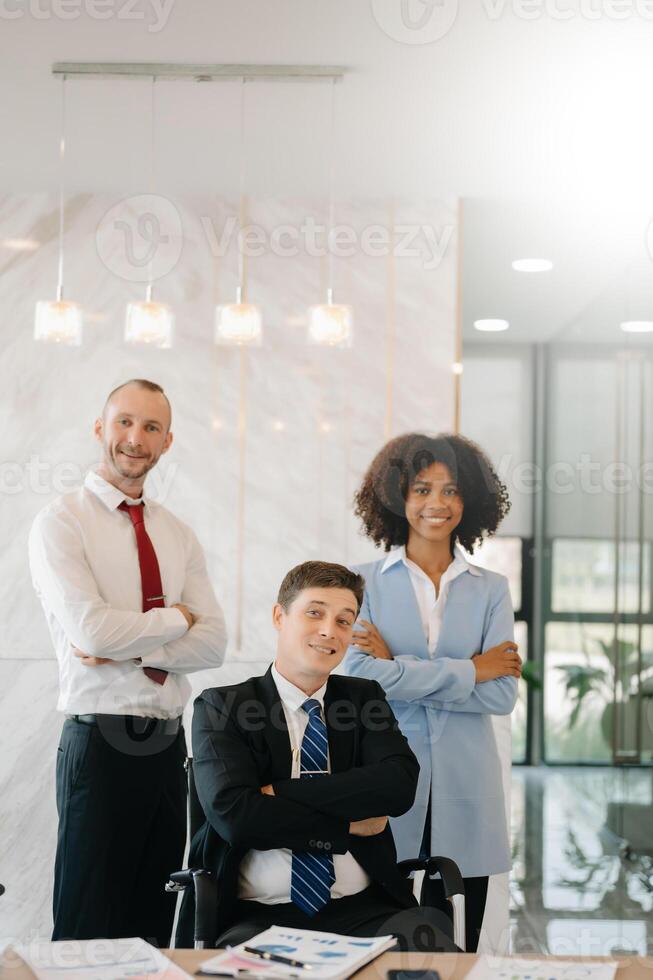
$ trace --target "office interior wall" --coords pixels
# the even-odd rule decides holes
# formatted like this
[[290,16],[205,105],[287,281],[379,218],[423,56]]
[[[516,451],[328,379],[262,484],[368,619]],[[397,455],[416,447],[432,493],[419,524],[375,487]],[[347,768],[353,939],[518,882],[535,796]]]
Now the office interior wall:
[[[335,257],[333,274],[337,300],[354,306],[355,332],[351,351],[308,347],[305,340],[307,306],[323,300],[327,260],[305,252],[287,258],[268,249],[247,261],[249,298],[264,310],[264,346],[245,352],[246,398],[241,400],[240,351],[213,346],[213,306],[234,297],[237,265],[233,239],[225,255],[216,254],[205,231],[209,220],[218,236],[237,211],[235,203],[208,198],[174,200],[184,234],[176,266],[155,285],[155,297],[174,306],[177,319],[173,350],[130,349],[121,340],[125,303],[142,297],[144,286],[115,274],[122,267],[98,256],[95,231],[116,198],[87,194],[67,201],[66,296],[81,302],[89,314],[81,348],[37,346],[31,337],[35,300],[53,298],[56,279],[56,198],[48,195],[10,196],[0,199],[0,239],[29,234],[43,244],[32,253],[0,252],[1,426],[2,432],[0,593],[4,610],[0,657],[0,791],[2,935],[28,938],[49,933],[55,828],[54,765],[62,717],[56,713],[57,668],[43,617],[29,581],[26,548],[28,529],[36,512],[57,494],[75,488],[98,456],[91,429],[109,390],[129,377],[147,377],[163,384],[173,405],[174,446],[149,479],[148,491],[194,527],[206,552],[210,574],[227,617],[231,641],[224,667],[192,676],[195,694],[207,686],[235,682],[265,669],[274,652],[269,616],[281,576],[294,563],[314,557],[351,562],[367,560],[376,553],[360,536],[351,512],[351,497],[365,467],[386,436],[413,428],[446,429],[452,426],[456,233],[454,202],[360,200],[338,205],[337,222],[353,229],[357,244],[349,257]],[[363,230],[390,224],[450,230],[447,247],[435,269],[417,238],[411,254],[372,254],[361,247]],[[282,226],[300,228],[310,213],[323,221],[324,201],[250,200],[249,221],[270,233]],[[244,528],[241,647],[236,649],[238,593],[238,505],[244,492]],[[239,480],[240,416],[246,408],[244,485]]]

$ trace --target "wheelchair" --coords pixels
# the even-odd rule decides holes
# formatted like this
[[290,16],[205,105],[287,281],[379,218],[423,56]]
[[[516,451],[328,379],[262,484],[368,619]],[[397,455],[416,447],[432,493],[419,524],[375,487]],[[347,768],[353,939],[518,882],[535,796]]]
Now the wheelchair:
[[[215,929],[218,889],[218,885],[213,872],[203,868],[188,868],[171,873],[166,886],[166,892],[180,893],[193,888],[195,901],[194,936],[194,949],[214,948],[215,944]],[[399,870],[406,877],[418,871],[424,871],[424,879],[420,894],[419,904],[423,906],[426,879],[441,875],[446,897],[452,908],[452,928],[450,937],[460,950],[466,951],[465,922],[465,903],[464,884],[458,865],[451,859],[440,856],[433,856],[425,860],[417,858],[397,863]],[[192,758],[187,758],[185,764],[188,781],[189,834],[191,839],[206,820],[196,789],[193,772]]]

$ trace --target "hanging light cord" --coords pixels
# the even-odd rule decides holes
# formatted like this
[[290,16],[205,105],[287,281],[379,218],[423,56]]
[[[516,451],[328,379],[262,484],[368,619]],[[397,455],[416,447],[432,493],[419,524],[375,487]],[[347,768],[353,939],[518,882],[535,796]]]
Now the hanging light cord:
[[[242,648],[243,622],[245,528],[246,465],[247,409],[247,354],[245,346],[241,346],[239,352],[239,410],[238,429],[239,459],[237,527],[236,598],[236,648],[239,652]],[[245,221],[245,94],[246,77],[242,75],[240,95],[240,120],[239,201],[238,270],[237,304],[244,302],[245,266],[242,233]]]
[[240,93],[240,121],[239,144],[239,223],[238,246],[238,274],[237,303],[243,303],[245,271],[243,240],[243,231],[245,220],[245,92],[246,78],[242,75]]
[[62,76],[61,101],[60,136],[59,147],[59,204],[58,269],[57,290],[56,297],[58,303],[63,300],[64,245],[64,186],[66,115],[66,93],[65,89],[66,75]]
[[[155,192],[155,114],[156,110],[155,91],[156,76],[152,76],[151,82],[150,99],[150,162],[149,191],[152,196]],[[153,278],[153,268],[154,250],[150,249],[150,256],[148,264],[148,283],[146,289],[146,303],[152,302]]]
[[331,83],[329,149],[329,198],[327,244],[328,250],[327,293],[327,304],[332,304],[333,300],[333,244],[331,240],[335,219],[334,181],[335,163],[335,91],[336,79],[332,78]]

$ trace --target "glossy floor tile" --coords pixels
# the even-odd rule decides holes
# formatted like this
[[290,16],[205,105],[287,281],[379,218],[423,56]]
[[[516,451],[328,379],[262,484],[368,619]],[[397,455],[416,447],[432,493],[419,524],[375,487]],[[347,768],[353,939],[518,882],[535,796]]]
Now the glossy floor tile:
[[607,955],[621,950],[653,955],[653,769],[524,767],[513,770],[512,811],[513,870],[511,877],[511,935],[513,952],[549,952],[558,955]]

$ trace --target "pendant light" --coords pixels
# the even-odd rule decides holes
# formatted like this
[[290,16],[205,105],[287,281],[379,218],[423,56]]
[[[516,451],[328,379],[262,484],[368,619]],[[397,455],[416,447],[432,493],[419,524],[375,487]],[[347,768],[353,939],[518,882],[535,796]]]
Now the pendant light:
[[[174,328],[174,313],[168,305],[153,300],[153,252],[151,252],[148,267],[148,280],[146,288],[145,300],[128,303],[126,312],[124,337],[126,344],[148,346],[164,349],[172,348]],[[150,194],[155,194],[155,91],[156,77],[152,75],[151,84],[150,117]]]
[[59,148],[59,166],[60,170],[59,195],[58,274],[56,301],[38,301],[36,305],[34,332],[34,339],[38,341],[73,346],[80,346],[82,340],[83,314],[81,306],[77,303],[64,299],[63,273],[64,267],[64,189],[66,114],[66,94],[65,90],[66,76],[62,77],[61,102],[61,128]]
[[331,112],[329,150],[330,157],[329,170],[329,204],[327,238],[328,257],[327,257],[328,269],[326,295],[326,302],[310,308],[308,318],[308,342],[315,345],[345,348],[352,346],[353,318],[351,306],[333,303],[333,246],[331,240],[334,224],[334,178],[335,156],[335,92],[336,78],[331,80]]
[[216,345],[259,346],[262,342],[262,321],[260,308],[246,301],[246,289],[245,261],[243,243],[243,231],[245,223],[245,202],[244,179],[246,148],[245,143],[245,93],[246,79],[243,75],[241,79],[240,102],[240,152],[239,197],[238,264],[238,285],[236,291],[236,302],[217,306],[215,314],[215,332],[214,337]]

